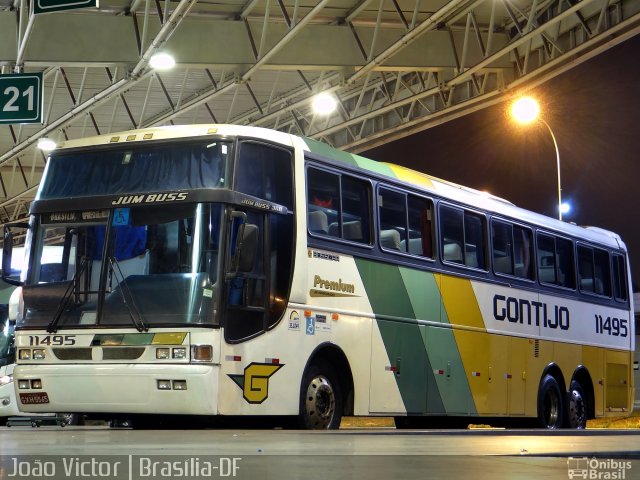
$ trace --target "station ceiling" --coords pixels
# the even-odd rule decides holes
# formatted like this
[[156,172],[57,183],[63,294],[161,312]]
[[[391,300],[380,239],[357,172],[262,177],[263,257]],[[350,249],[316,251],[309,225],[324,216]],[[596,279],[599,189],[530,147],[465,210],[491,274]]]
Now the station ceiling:
[[[35,125],[0,125],[0,223],[25,219],[47,159],[34,145],[40,137],[62,140],[168,124],[233,123],[266,127],[315,138],[342,149],[359,152],[436,125],[507,99],[519,92],[538,85],[640,32],[640,0],[214,0],[101,0],[97,8],[33,15],[28,0],[0,0],[0,73],[44,72],[44,123]],[[339,102],[336,112],[324,118],[313,113],[310,98],[322,91],[332,93]],[[149,58],[159,50],[173,53],[178,65],[168,72],[150,69]]]

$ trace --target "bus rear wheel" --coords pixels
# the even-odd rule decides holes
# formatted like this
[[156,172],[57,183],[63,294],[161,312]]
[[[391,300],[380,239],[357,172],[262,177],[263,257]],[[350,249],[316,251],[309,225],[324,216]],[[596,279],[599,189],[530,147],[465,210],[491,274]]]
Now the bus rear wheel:
[[303,379],[301,392],[300,409],[300,427],[307,429],[337,429],[340,425],[343,408],[343,402],[342,393],[338,379],[330,365],[324,362],[320,362],[309,367]]
[[546,375],[540,384],[538,396],[538,420],[540,427],[550,429],[557,429],[562,427],[563,417],[563,404],[562,391],[556,379],[551,375]]
[[587,422],[587,401],[582,386],[577,380],[573,380],[570,385],[568,396],[567,427],[575,429],[585,429]]

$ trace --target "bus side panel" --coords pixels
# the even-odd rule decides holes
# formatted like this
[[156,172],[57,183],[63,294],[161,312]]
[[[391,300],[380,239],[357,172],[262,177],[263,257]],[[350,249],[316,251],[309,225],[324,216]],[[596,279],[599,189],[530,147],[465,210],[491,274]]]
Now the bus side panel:
[[[371,330],[371,359],[370,382],[369,401],[366,410],[360,410],[356,408],[354,413],[362,415],[382,413],[385,414],[407,414],[406,406],[397,384],[396,376],[402,374],[398,371],[397,358],[391,358],[388,354],[389,350],[385,344],[384,338],[378,325],[376,323]],[[358,379],[354,377],[354,382],[357,389]],[[357,402],[358,397],[354,398]]]
[[585,366],[588,370],[593,383],[594,393],[594,397],[595,416],[599,417],[604,415],[604,389],[603,380],[605,377],[605,354],[606,350],[602,348],[590,346],[585,346],[583,349],[583,361]]
[[490,335],[486,333],[484,322],[472,284],[470,280],[451,276],[442,275],[441,290],[448,320],[454,327],[454,333],[473,397],[476,410],[479,415],[503,415],[507,413],[509,389],[509,338],[501,335]]
[[[386,402],[377,400],[375,395],[388,380],[385,376],[393,375],[408,414],[475,414],[475,407],[454,334],[445,318],[443,323],[442,314],[444,310],[438,284],[441,276],[428,272],[358,259],[357,264],[375,315],[377,325],[390,363],[385,373],[372,370],[371,380],[372,388],[372,411],[383,413]],[[395,410],[387,413],[403,413]]]
[[633,406],[632,389],[630,389],[632,371],[632,355],[628,352],[607,350],[606,355],[605,406],[605,414],[612,412],[630,412]]

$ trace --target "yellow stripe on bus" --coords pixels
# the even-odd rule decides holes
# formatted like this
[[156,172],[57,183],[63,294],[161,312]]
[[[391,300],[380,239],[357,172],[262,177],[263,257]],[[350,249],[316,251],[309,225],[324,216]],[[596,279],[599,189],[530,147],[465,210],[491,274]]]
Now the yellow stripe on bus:
[[186,337],[186,332],[178,332],[176,333],[155,333],[153,339],[152,344],[157,345],[181,345]]
[[416,184],[425,188],[433,190],[434,186],[429,176],[407,168],[401,166],[388,163],[385,163],[393,172],[397,177],[399,179],[406,182]]

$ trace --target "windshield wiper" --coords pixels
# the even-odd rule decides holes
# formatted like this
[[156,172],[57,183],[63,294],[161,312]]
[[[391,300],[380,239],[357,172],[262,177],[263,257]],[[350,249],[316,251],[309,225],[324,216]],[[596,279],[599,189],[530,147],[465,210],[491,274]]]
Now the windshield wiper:
[[89,263],[87,257],[82,257],[80,265],[66,290],[59,304],[55,314],[52,320],[48,325],[47,330],[48,333],[56,333],[58,324],[64,311],[68,305],[80,278],[86,269]]
[[[141,314],[135,303],[133,294],[131,293],[116,257],[108,257],[110,272],[115,276],[119,286],[122,300],[136,329],[140,332],[147,332],[149,328],[145,323]],[[125,296],[128,295],[130,299],[130,305]],[[119,280],[117,274],[119,274],[121,280]]]

